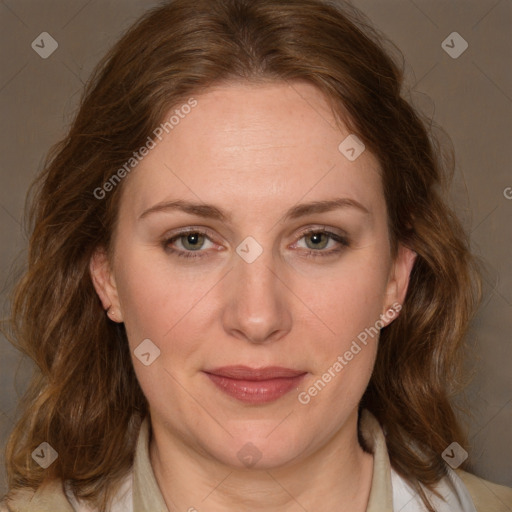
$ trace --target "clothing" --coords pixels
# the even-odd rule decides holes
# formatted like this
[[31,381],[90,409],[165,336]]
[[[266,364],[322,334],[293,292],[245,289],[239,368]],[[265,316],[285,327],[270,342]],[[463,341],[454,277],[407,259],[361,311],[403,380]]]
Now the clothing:
[[[391,468],[384,434],[381,427],[373,415],[365,410],[362,414],[360,426],[362,435],[368,443],[374,458],[373,476],[368,504],[366,512],[424,512],[425,508],[408,483]],[[437,512],[512,512],[512,489],[491,483],[465,472],[448,468],[448,476],[438,483],[437,488],[446,501],[442,500],[426,492]],[[136,447],[133,469],[126,478],[113,506],[109,512],[169,512],[157,483],[149,458],[150,421],[147,417],[142,423]],[[66,484],[56,481],[35,493],[31,490],[20,490],[11,502],[0,506],[0,512],[96,512],[77,502]],[[449,480],[453,484],[455,491],[449,486]]]

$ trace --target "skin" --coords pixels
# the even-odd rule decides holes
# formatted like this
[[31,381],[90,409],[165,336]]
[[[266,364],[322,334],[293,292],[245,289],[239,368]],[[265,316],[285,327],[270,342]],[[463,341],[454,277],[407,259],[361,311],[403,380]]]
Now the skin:
[[[378,343],[375,337],[306,405],[296,397],[319,379],[365,328],[372,326],[394,303],[403,303],[414,258],[413,252],[400,246],[396,260],[391,257],[386,208],[378,162],[367,149],[352,163],[337,148],[350,132],[337,126],[321,92],[306,83],[225,84],[195,97],[199,103],[144,159],[125,181],[111,262],[99,248],[90,262],[93,282],[105,308],[111,307],[111,319],[125,324],[137,377],[150,405],[152,432],[150,456],[155,475],[169,510],[225,510],[278,511],[365,511],[372,482],[373,457],[361,448],[357,439],[357,408],[372,373]],[[245,404],[219,391],[201,370],[239,364],[255,367],[282,366],[308,372],[299,387],[272,403],[256,405]],[[171,210],[139,215],[159,203],[178,199],[216,205],[232,217],[223,221]],[[363,204],[368,213],[351,206],[284,220],[285,211],[298,204],[345,197]],[[162,241],[189,227],[207,229],[207,237],[192,246],[186,236],[170,242],[175,250],[203,256],[187,259],[165,251]],[[132,352],[147,337],[162,351],[152,365],[144,366]],[[253,263],[247,263],[235,250],[248,235],[254,238],[264,251]],[[238,459],[237,452],[250,441],[262,453],[259,462],[249,469]],[[302,230],[324,228],[348,238],[349,247],[327,237],[315,245],[314,235],[304,236]],[[324,257],[317,253],[341,250]]]

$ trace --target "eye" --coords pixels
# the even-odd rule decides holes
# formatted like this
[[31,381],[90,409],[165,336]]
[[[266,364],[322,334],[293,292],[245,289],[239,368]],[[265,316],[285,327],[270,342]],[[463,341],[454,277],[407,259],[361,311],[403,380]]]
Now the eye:
[[[309,229],[302,232],[294,247],[296,246],[301,249],[305,249],[304,254],[305,257],[326,257],[341,253],[345,247],[349,247],[350,243],[347,237],[322,228],[323,229]],[[168,237],[162,240],[162,246],[166,252],[183,258],[199,258],[206,257],[206,249],[211,249],[214,245],[207,231],[197,228],[185,230],[171,237]],[[305,247],[298,242],[305,239]]]
[[162,241],[163,248],[168,253],[174,254],[180,257],[189,258],[195,258],[204,257],[201,253],[206,252],[201,249],[209,248],[207,242],[212,243],[206,231],[201,230],[196,228],[184,231]]
[[345,247],[349,247],[350,243],[347,237],[322,228],[323,229],[311,229],[302,233],[298,242],[305,240],[306,257],[321,257],[330,256],[342,252]]

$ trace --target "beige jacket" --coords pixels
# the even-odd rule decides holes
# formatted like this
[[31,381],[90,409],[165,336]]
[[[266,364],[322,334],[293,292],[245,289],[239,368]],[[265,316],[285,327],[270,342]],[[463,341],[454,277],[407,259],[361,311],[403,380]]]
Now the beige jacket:
[[[364,411],[361,420],[361,431],[364,438],[368,441],[374,456],[373,478],[366,512],[423,512],[424,508],[405,481],[394,472],[390,465],[384,434],[378,422],[368,411]],[[437,488],[447,501],[435,501],[435,497],[427,492],[438,512],[512,512],[512,489],[491,483],[466,472],[449,470],[449,476],[440,482]],[[142,424],[137,443],[133,468],[126,480],[123,489],[110,512],[169,512],[157,483],[149,458],[150,423],[148,418]],[[36,491],[28,489],[18,490],[12,493],[11,499],[0,504],[0,512],[88,512],[92,510],[76,501],[62,481],[55,481]],[[452,481],[453,486],[448,486],[448,478]]]

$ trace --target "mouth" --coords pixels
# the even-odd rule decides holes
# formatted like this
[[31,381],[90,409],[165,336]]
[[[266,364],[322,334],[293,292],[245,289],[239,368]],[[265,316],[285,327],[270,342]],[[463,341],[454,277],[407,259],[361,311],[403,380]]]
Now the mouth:
[[230,366],[208,370],[203,371],[213,384],[219,389],[228,395],[242,402],[253,404],[258,404],[269,403],[275,401],[297,387],[305,376],[307,372],[295,370],[288,368],[278,367],[252,368],[244,366]]

